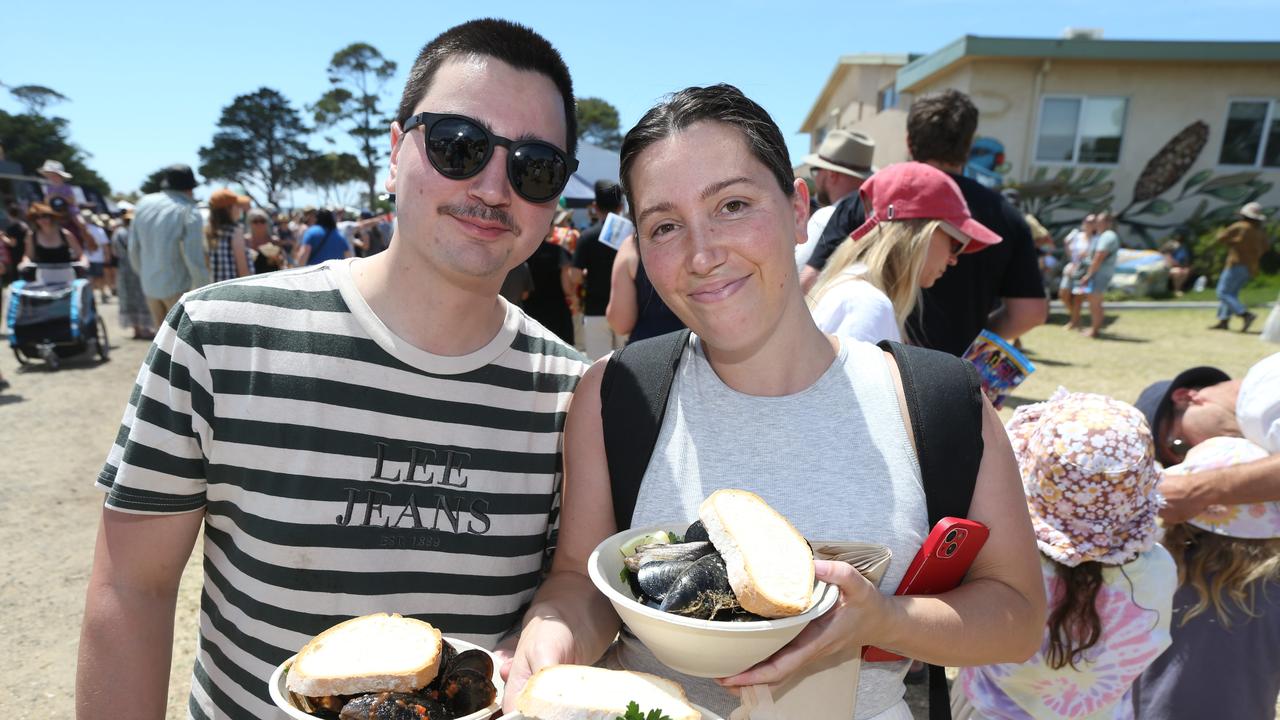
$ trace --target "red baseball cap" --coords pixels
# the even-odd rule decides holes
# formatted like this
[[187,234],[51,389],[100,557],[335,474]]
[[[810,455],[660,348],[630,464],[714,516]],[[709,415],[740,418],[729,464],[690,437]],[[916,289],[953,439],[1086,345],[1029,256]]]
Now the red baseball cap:
[[973,219],[959,187],[946,173],[927,164],[916,162],[903,162],[882,168],[863,183],[860,189],[864,207],[870,209],[865,222],[850,235],[854,241],[864,236],[881,222],[914,219],[940,220],[946,233],[967,243],[963,253],[971,253],[1001,242],[1002,238],[990,229]]

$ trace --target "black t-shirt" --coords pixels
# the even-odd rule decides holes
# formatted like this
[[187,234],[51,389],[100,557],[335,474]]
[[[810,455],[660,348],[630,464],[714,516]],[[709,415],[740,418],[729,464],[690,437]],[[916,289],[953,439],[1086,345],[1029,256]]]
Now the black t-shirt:
[[1021,214],[1000,195],[971,178],[950,175],[959,187],[974,218],[1003,238],[1002,242],[978,252],[961,256],[956,266],[949,268],[935,284],[921,293],[922,312],[911,314],[906,325],[907,335],[913,343],[959,356],[986,326],[988,317],[1002,298],[1045,298],[1044,285],[1038,262],[1038,255],[1030,230]]
[[590,316],[604,316],[610,298],[612,265],[616,256],[616,250],[601,243],[599,237],[604,223],[596,223],[582,233],[573,257],[573,266],[586,270],[585,289],[585,298],[583,304],[583,314]]
[[860,192],[855,192],[838,201],[828,222],[814,249],[807,264],[817,270],[822,271],[834,251],[866,220]]

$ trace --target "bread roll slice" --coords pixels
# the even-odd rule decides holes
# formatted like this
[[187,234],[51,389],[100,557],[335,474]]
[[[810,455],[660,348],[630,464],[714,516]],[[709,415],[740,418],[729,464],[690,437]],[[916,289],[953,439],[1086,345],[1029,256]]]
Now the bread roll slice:
[[379,613],[355,618],[334,626],[316,636],[301,649],[288,672],[286,686],[291,692],[311,697],[358,694],[384,691],[411,692],[423,688],[436,677],[441,659],[442,640],[440,631],[428,623],[396,614]]
[[684,690],[677,683],[649,674],[574,665],[558,665],[542,668],[530,678],[517,698],[515,709],[528,720],[614,720],[625,713],[629,702],[636,702],[644,714],[657,708],[673,720],[701,720],[701,713],[689,705]]
[[723,489],[712,493],[700,506],[699,515],[713,544],[725,561],[729,582],[743,609],[767,618],[787,617],[802,613],[810,607],[814,578],[814,562],[811,548],[789,521],[766,504],[758,495],[745,490]]

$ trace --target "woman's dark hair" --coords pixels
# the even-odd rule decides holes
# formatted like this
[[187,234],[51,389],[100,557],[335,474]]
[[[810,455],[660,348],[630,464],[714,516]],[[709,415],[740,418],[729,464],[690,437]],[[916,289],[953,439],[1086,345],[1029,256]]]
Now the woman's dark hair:
[[938,161],[953,164],[964,165],[968,160],[969,151],[977,128],[979,113],[968,95],[953,89],[948,89],[938,93],[926,95],[912,103],[907,118],[907,143],[912,159],[919,162]]
[[401,128],[414,113],[414,109],[428,91],[436,73],[445,62],[457,56],[470,57],[482,56],[495,58],[517,69],[540,73],[550,78],[562,95],[567,126],[566,149],[570,157],[576,154],[577,124],[572,82],[568,69],[558,51],[543,37],[528,27],[505,20],[487,18],[470,21],[448,29],[423,47],[410,71],[398,109],[396,119]]
[[1068,665],[1076,670],[1076,663],[1086,651],[1100,642],[1102,631],[1101,620],[1096,607],[1096,598],[1102,586],[1102,574],[1104,566],[1099,562],[1089,561],[1074,567],[1056,564],[1056,574],[1061,583],[1061,598],[1050,598],[1058,601],[1048,616],[1049,649],[1046,659],[1051,669],[1060,669]]
[[794,193],[794,175],[783,135],[767,111],[732,85],[719,84],[706,87],[690,87],[677,92],[649,110],[625,136],[620,150],[620,170],[621,182],[629,204],[634,212],[634,192],[630,179],[630,173],[638,155],[649,146],[701,121],[715,121],[730,125],[742,133],[753,156],[770,170],[785,195],[791,197]]
[[324,228],[326,232],[330,232],[336,229],[336,223],[335,216],[332,210],[326,209],[321,209],[316,212],[316,224]]

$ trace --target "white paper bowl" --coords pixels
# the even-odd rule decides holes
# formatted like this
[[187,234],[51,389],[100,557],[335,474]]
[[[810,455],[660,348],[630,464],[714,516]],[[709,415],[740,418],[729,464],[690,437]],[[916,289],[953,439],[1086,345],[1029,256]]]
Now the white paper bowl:
[[[722,716],[717,715],[702,707],[693,703],[689,703],[691,707],[698,711],[701,715],[701,720],[725,720]],[[519,712],[514,712],[502,716],[497,720],[531,720]],[[647,713],[647,709],[642,711]]]
[[[309,714],[298,708],[291,701],[289,692],[285,686],[287,672],[297,655],[290,657],[275,669],[269,680],[269,693],[276,706],[291,719],[298,720],[317,720],[317,716]],[[491,679],[497,690],[495,702],[486,708],[456,719],[459,720],[485,720],[500,710],[504,691],[504,683],[499,674],[500,661],[488,651],[476,645],[464,641],[446,637],[444,640],[448,641],[459,653],[474,649],[483,650],[494,660],[494,673]]]
[[610,600],[621,619],[661,662],[677,671],[691,676],[713,678],[728,677],[744,671],[770,656],[789,642],[811,621],[831,609],[839,597],[838,589],[820,581],[815,583],[810,609],[799,615],[771,620],[744,622],[713,621],[688,618],[647,607],[635,599],[628,584],[621,578],[623,559],[621,547],[629,541],[646,534],[675,527],[674,525],[630,529],[607,538],[593,552],[588,563],[589,574],[598,589]]

